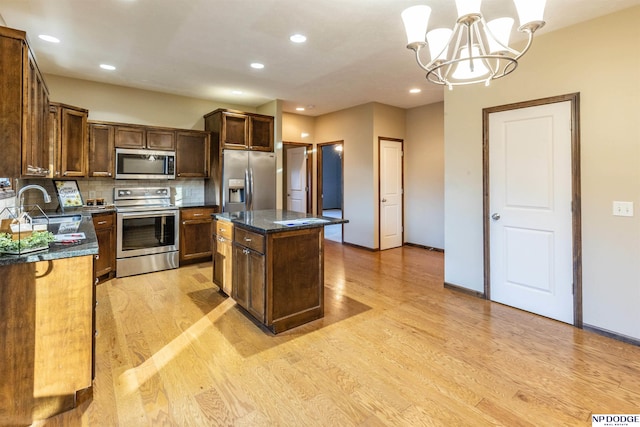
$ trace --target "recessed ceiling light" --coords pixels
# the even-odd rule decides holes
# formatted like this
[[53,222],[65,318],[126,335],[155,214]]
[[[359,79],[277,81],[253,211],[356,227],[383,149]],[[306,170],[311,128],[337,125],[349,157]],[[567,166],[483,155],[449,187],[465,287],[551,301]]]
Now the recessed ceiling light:
[[421,91],[421,89],[417,88],[411,88],[409,92],[413,94],[418,93],[422,92]]
[[295,43],[303,43],[307,40],[306,36],[305,36],[301,34],[295,34],[291,36],[290,35],[290,40]]
[[256,62],[252,63],[251,62],[250,66],[255,69],[263,69],[265,67],[264,64]]
[[244,93],[240,90],[232,90],[232,93],[238,95],[242,94]]
[[305,108],[303,107],[297,107],[296,110],[299,111],[305,111]]
[[302,132],[301,135],[302,138],[305,138],[309,136],[309,133],[306,132]]
[[60,39],[56,38],[56,37],[49,35],[41,34],[43,35],[39,35],[38,37],[43,40],[52,43],[60,43]]
[[116,69],[116,67],[112,65],[106,64],[100,64],[100,68],[103,68],[101,69],[112,71]]

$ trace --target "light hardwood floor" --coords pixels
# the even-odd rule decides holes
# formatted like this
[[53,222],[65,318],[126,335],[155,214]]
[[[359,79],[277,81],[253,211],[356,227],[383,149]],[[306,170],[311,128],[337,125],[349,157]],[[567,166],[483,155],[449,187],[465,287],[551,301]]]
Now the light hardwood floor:
[[443,288],[443,254],[412,247],[372,252],[327,241],[325,258],[326,318],[274,336],[259,328],[227,298],[223,298],[211,283],[208,263],[175,270],[112,280],[98,286],[96,379],[93,400],[70,412],[37,425],[96,426],[408,426],[432,425],[453,426],[530,426],[591,425],[590,413],[640,413],[640,348],[544,318]]

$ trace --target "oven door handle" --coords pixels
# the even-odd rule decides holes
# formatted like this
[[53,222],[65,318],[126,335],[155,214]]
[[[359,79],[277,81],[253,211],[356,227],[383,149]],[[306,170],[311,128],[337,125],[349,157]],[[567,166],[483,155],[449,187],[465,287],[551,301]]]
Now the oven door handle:
[[176,216],[178,211],[176,210],[167,210],[163,211],[148,211],[133,213],[131,212],[121,213],[117,214],[124,219],[137,218],[143,218],[165,216]]

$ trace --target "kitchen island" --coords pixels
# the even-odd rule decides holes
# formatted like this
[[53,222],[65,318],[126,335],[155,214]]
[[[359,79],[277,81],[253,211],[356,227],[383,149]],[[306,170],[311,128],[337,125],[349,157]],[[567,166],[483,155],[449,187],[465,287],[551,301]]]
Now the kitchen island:
[[[276,334],[324,316],[324,226],[349,222],[343,219],[316,216],[283,210],[259,210],[214,214],[215,230],[232,229],[232,248],[226,254],[232,258],[230,264],[228,258],[216,256],[220,252],[217,248],[224,244],[224,238],[214,234],[214,278],[231,277],[231,297],[259,323]],[[231,268],[231,274],[219,270]]]
[[[94,256],[98,253],[98,244],[90,215],[79,215],[76,233],[84,233],[84,239],[77,239],[71,235],[64,241],[51,243],[48,249],[22,255],[0,255],[0,264],[0,376],[0,425],[30,425],[33,421],[47,418],[75,407],[86,398],[91,396],[93,371],[94,304],[93,267]],[[56,234],[61,224],[51,223],[48,230]],[[53,217],[52,223],[61,219]]]

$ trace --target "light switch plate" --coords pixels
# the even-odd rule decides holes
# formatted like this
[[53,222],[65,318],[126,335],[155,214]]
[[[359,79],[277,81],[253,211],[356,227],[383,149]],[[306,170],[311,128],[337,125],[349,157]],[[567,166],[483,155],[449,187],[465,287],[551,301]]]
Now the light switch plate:
[[627,216],[631,217],[634,215],[633,210],[633,202],[623,201],[613,201],[613,216]]

